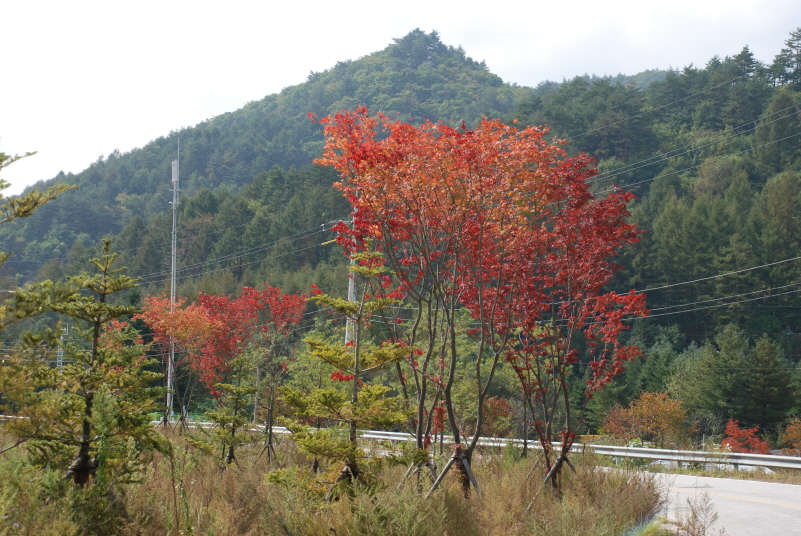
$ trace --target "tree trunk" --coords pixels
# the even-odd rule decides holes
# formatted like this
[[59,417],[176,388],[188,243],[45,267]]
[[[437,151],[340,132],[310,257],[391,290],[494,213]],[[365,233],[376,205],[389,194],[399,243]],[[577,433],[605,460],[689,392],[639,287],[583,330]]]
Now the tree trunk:
[[82,428],[81,440],[79,452],[69,468],[65,478],[69,479],[73,479],[76,484],[85,487],[88,483],[89,477],[95,473],[97,467],[97,463],[91,459],[89,454],[91,443],[91,423],[94,393],[90,392],[85,397],[85,407]]

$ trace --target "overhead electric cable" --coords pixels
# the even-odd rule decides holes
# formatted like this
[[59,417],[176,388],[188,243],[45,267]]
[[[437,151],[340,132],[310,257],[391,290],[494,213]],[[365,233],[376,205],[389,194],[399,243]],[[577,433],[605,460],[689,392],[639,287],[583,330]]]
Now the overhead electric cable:
[[[669,173],[641,181],[626,185],[618,188],[620,189],[629,189],[633,186],[653,181],[659,178],[663,178],[678,174],[708,164],[720,161],[764,147],[801,135],[801,131],[783,138],[754,147],[735,153],[729,154],[716,159],[702,162],[702,163]],[[617,188],[611,188],[600,193],[608,193],[616,190]]]
[[[21,263],[46,262],[60,260],[65,257],[66,253],[63,255],[44,258],[12,259],[7,260],[6,263]],[[197,238],[238,228],[247,226],[251,224],[252,220],[245,223],[214,230],[194,236],[193,238]],[[329,194],[318,200],[304,205],[304,209],[329,200],[334,199],[337,195],[341,196],[341,191],[333,191],[333,195]],[[141,246],[122,249],[116,249],[112,252],[119,254],[120,253],[139,250]],[[147,244],[150,247],[162,246],[171,244],[171,241],[164,241]],[[84,258],[88,259],[95,255],[93,254],[85,254]],[[182,242],[179,238],[179,243]]]
[[[310,229],[257,246],[227,254],[221,257],[189,265],[184,266],[178,271],[182,271],[237,258],[257,253],[278,245],[283,245],[307,238],[311,237],[322,232],[330,231],[330,229],[320,228],[326,225],[343,220],[332,220]],[[168,271],[159,271],[140,275],[137,277],[145,279],[151,277],[163,275]]]
[[[653,307],[649,307],[649,311],[658,311],[662,310],[693,306],[699,304],[706,303],[728,299],[755,294],[769,292],[776,290],[787,288],[798,285],[801,285],[801,282],[790,283],[790,284],[747,292],[739,294],[707,299],[684,304],[680,304],[665,306]],[[767,297],[773,296],[769,294]]]
[[721,307],[754,301],[772,298],[801,292],[801,289],[794,290],[782,293],[769,295],[732,302],[722,304],[710,305],[687,310],[662,313],[645,317],[634,317],[634,319],[639,318],[652,318],[671,315],[691,312],[713,308]]
[[740,75],[732,79],[712,87],[706,88],[703,90],[694,94],[681,98],[660,106],[639,113],[609,124],[593,129],[572,137],[569,139],[576,139],[582,137],[591,133],[596,132],[641,116],[650,113],[657,111],[683,101],[700,95],[707,92],[729,84],[741,78],[748,76],[747,72],[746,74]]
[[[262,262],[268,260],[280,258],[285,256],[315,248],[319,246],[319,243],[311,246],[303,248],[293,251],[267,257],[235,266],[230,266],[201,272],[197,274],[186,274],[177,278],[180,279],[187,279],[189,278],[227,270],[234,268],[238,268]],[[159,280],[142,282],[145,284],[157,284],[169,280],[167,279],[161,279]]]
[[742,273],[758,269],[777,265],[801,259],[801,256],[795,257],[753,267],[724,273],[688,281],[670,284],[641,290],[637,290],[637,292],[650,292],[656,290],[660,290],[668,288],[705,281],[722,277],[735,274]]
[[[643,168],[651,165],[682,156],[709,146],[744,134],[789,117],[796,115],[796,111],[773,120],[767,123],[760,124],[745,130],[736,130],[732,133],[728,135],[726,130],[715,136],[711,136],[701,142],[708,142],[703,145],[695,146],[691,144],[672,150],[667,153],[660,153],[648,158],[596,176],[586,183],[592,183],[611,178]],[[674,154],[670,153],[690,148],[682,153]],[[757,121],[752,121],[736,128],[739,129],[748,124],[754,123]],[[781,111],[791,108],[798,108],[795,104]],[[653,159],[662,156],[662,158],[655,160]]]
[[[247,255],[251,255],[279,245],[283,245],[314,236],[315,235],[325,231],[325,229],[319,230],[302,236],[294,235],[295,236],[276,240],[272,242],[253,247],[227,254],[221,257],[215,258],[189,265],[182,266],[178,271],[181,272],[208,265],[215,264]],[[141,278],[147,278],[162,275],[167,271],[161,271],[159,272],[153,272],[138,276]]]

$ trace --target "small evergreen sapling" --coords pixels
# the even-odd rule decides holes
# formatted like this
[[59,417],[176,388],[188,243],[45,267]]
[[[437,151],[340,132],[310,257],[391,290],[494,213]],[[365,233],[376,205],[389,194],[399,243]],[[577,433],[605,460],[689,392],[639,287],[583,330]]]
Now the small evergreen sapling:
[[57,369],[42,346],[43,338],[29,333],[14,363],[18,380],[26,383],[31,389],[20,392],[17,402],[25,419],[18,419],[12,424],[17,435],[34,437],[30,447],[44,459],[57,458],[58,453],[77,450],[65,476],[80,486],[86,486],[99,469],[115,475],[116,480],[132,477],[138,471],[141,458],[162,444],[149,422],[148,413],[162,392],[161,388],[151,386],[161,375],[144,369],[152,362],[145,356],[146,348],[138,334],[124,319],[137,309],[129,305],[113,305],[108,301],[111,295],[137,286],[135,280],[121,273],[124,269],[114,267],[116,255],[110,252],[111,242],[107,239],[102,243],[103,255],[90,261],[96,270],[94,274],[85,273],[69,278],[68,282],[76,290],[64,300],[49,306],[52,310],[72,318],[79,323],[71,340],[57,343],[64,349],[65,362],[61,370]]
[[[312,299],[318,303],[332,308],[350,319],[354,327],[353,339],[345,344],[332,344],[318,338],[304,339],[314,357],[336,368],[331,377],[350,384],[349,392],[338,388],[316,388],[308,392],[284,386],[280,389],[285,401],[296,408],[296,415],[301,418],[316,418],[335,422],[347,430],[347,437],[332,429],[314,430],[297,422],[290,422],[288,426],[297,442],[304,451],[317,457],[345,462],[336,483],[343,481],[365,481],[361,466],[364,453],[357,443],[357,429],[391,428],[406,421],[409,416],[402,397],[388,396],[391,389],[383,385],[367,383],[365,375],[405,358],[409,352],[408,348],[398,343],[390,342],[377,345],[368,344],[363,338],[365,324],[373,314],[396,303],[397,299],[387,292],[390,271],[383,264],[383,257],[379,252],[352,253],[355,263],[350,269],[365,281],[361,295],[357,302],[333,297],[314,287]],[[372,295],[368,293],[369,283],[381,282]]]

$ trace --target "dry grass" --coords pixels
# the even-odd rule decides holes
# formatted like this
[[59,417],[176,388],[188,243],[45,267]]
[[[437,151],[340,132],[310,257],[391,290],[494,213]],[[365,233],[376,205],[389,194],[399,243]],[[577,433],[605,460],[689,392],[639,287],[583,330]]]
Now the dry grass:
[[[418,490],[429,487],[428,477],[404,479],[406,467],[377,463],[372,466],[374,485],[354,490],[353,496],[328,503],[321,498],[336,473],[336,465],[315,477],[311,471],[312,461],[295,449],[291,441],[285,440],[278,449],[278,463],[270,467],[265,456],[258,456],[259,450],[241,452],[240,465],[221,469],[218,462],[195,450],[178,437],[171,437],[172,455],[156,455],[139,484],[130,484],[119,488],[117,507],[111,508],[102,500],[87,511],[96,517],[109,516],[105,523],[89,530],[81,530],[87,523],[86,503],[76,503],[74,490],[64,490],[57,484],[36,481],[30,474],[46,474],[29,466],[28,487],[18,481],[14,492],[6,476],[24,461],[18,453],[0,460],[0,516],[0,523],[12,521],[0,530],[2,534],[48,534],[77,534],[84,533],[138,535],[251,535],[318,536],[322,535],[431,536],[603,535],[616,536],[652,515],[661,504],[660,492],[646,474],[598,470],[591,459],[575,459],[577,473],[563,472],[563,497],[557,498],[546,488],[526,515],[525,509],[541,485],[542,470],[533,467],[533,460],[517,461],[502,452],[487,452],[475,458],[474,468],[482,489],[482,496],[464,499],[456,477],[446,477],[442,487],[426,501]],[[280,478],[266,478],[267,472],[283,468]]]

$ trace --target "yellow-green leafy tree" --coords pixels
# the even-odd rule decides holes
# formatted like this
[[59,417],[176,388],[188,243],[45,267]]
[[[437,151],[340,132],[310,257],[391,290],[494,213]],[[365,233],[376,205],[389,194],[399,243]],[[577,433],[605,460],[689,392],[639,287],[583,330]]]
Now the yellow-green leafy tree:
[[333,423],[337,426],[316,430],[297,421],[289,423],[293,436],[302,449],[313,456],[333,461],[342,461],[344,465],[337,478],[337,482],[366,481],[360,466],[365,454],[357,442],[359,429],[387,429],[407,421],[409,414],[401,397],[389,396],[391,389],[383,384],[368,382],[369,375],[385,366],[405,358],[409,352],[409,348],[394,342],[378,344],[368,343],[363,336],[365,325],[374,314],[397,303],[397,298],[387,288],[391,273],[383,264],[383,257],[379,252],[353,253],[351,271],[363,284],[356,301],[333,297],[314,287],[311,299],[344,315],[351,323],[352,331],[348,341],[343,344],[332,344],[320,338],[307,338],[305,341],[314,357],[336,369],[331,376],[350,388],[316,388],[308,391],[287,387],[279,389],[285,401],[295,408],[297,417],[302,420],[316,419]]

